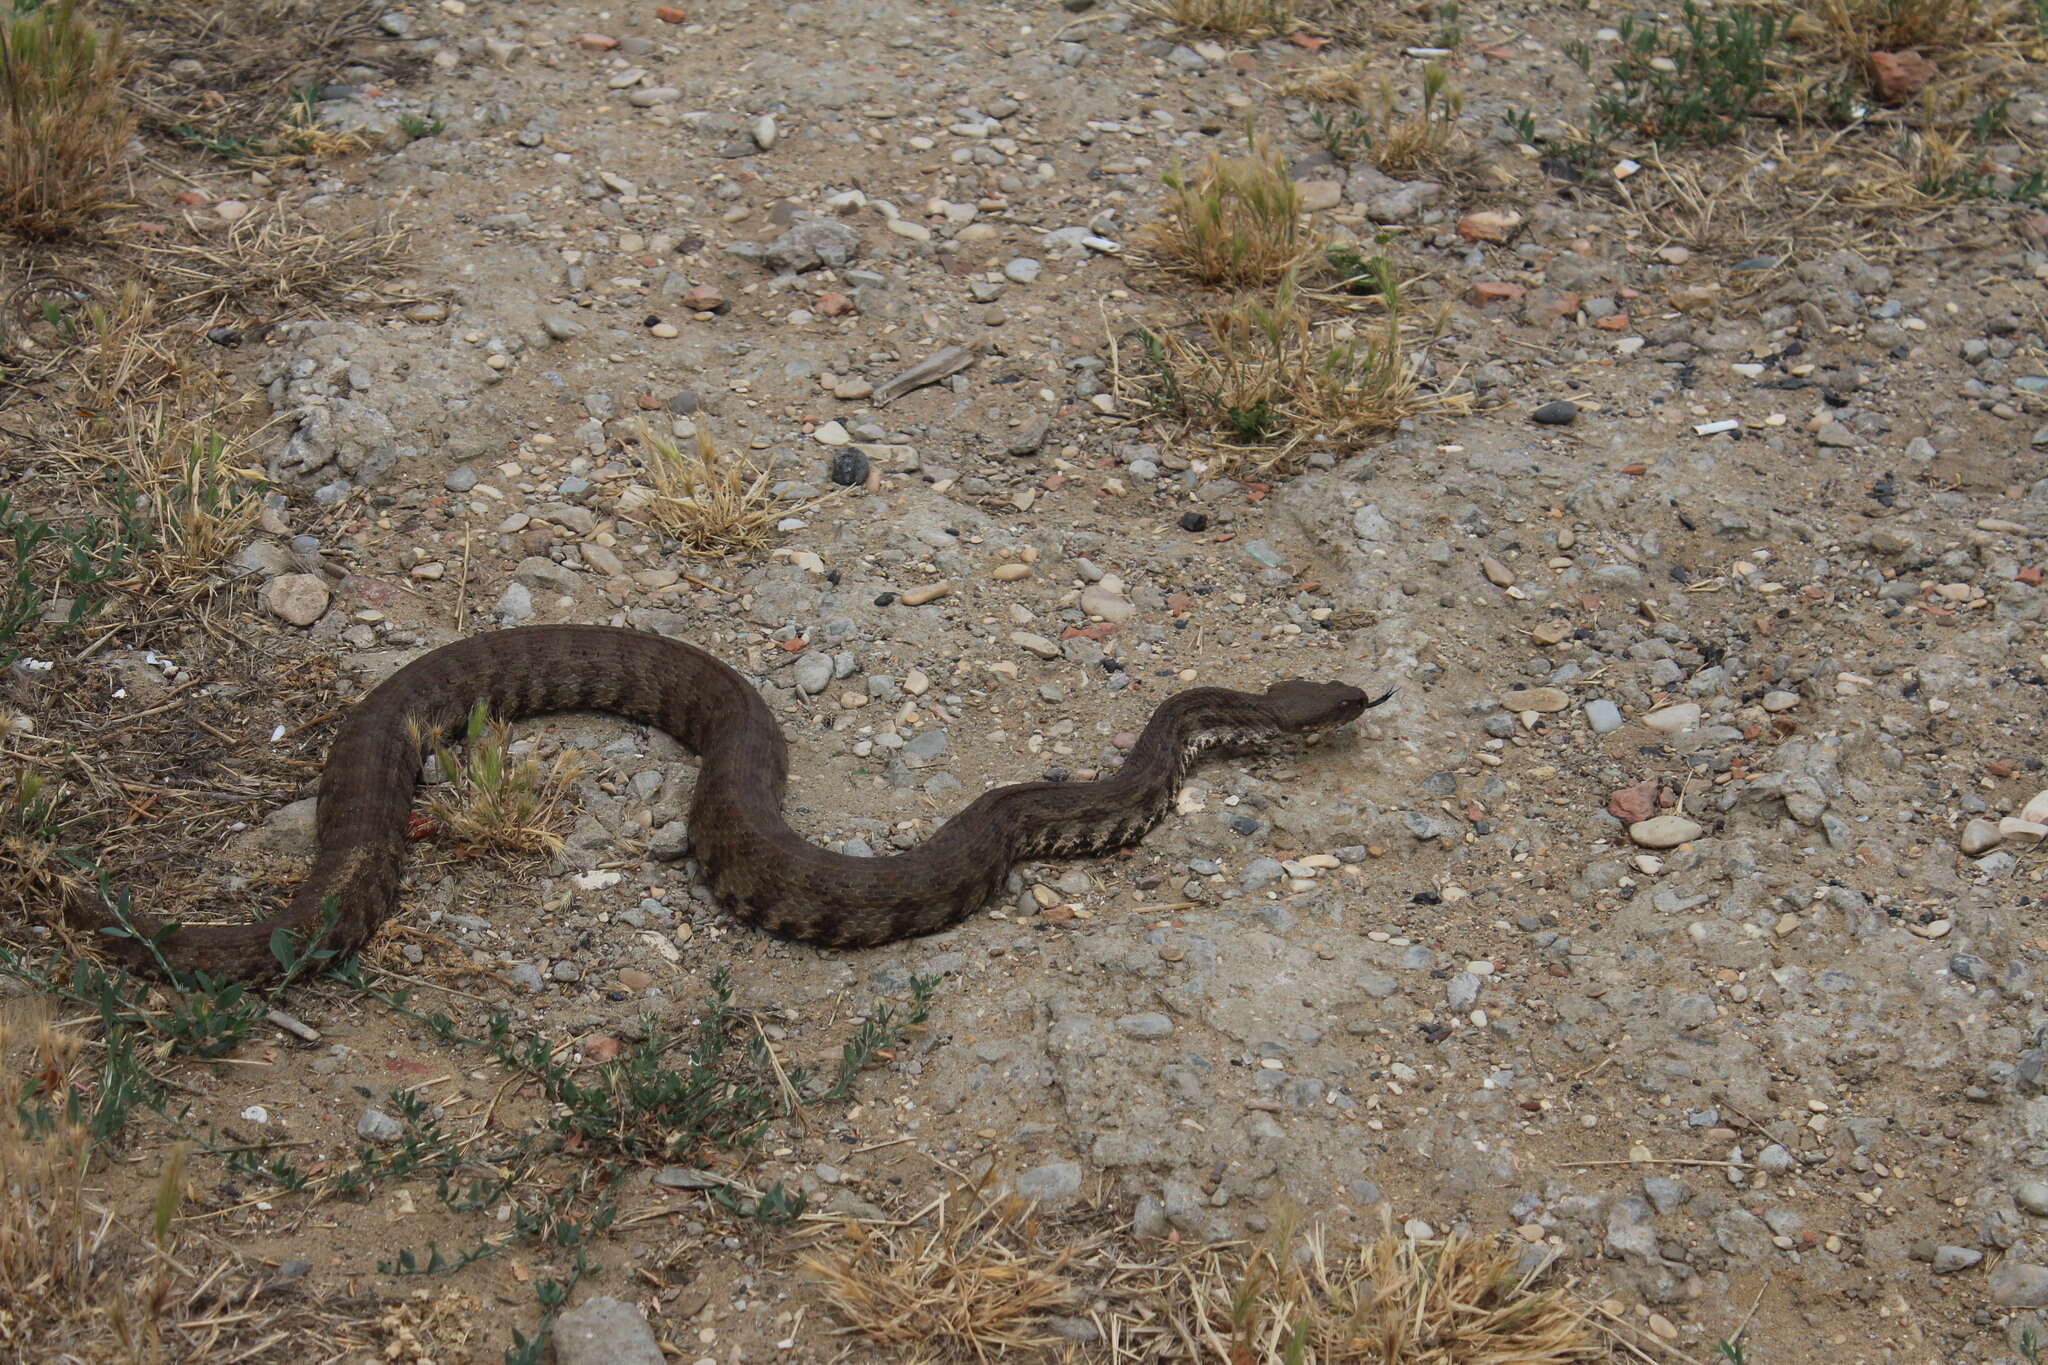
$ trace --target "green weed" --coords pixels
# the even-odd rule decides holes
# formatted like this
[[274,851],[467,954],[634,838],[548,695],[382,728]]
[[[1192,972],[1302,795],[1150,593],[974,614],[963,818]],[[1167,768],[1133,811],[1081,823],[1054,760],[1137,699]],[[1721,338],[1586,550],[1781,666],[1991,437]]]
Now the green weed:
[[[1589,159],[1604,157],[1609,144],[1647,141],[1665,148],[1691,142],[1717,145],[1739,137],[1767,85],[1769,61],[1784,39],[1783,21],[1771,11],[1746,6],[1713,15],[1687,0],[1680,31],[1676,35],[1630,17],[1619,24],[1620,50],[1596,98],[1584,155]],[[1568,44],[1565,51],[1591,77],[1594,64],[1591,49],[1583,42]]]

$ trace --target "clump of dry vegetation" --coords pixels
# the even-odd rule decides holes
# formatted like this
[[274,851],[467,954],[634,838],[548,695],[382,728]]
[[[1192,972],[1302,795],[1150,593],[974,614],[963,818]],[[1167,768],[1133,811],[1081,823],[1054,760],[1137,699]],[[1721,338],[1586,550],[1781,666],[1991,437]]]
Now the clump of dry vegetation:
[[[0,1084],[0,1353],[13,1360],[57,1359],[87,1342],[110,1337],[125,1358],[141,1358],[170,1283],[167,1264],[160,1261],[133,1284],[117,1272],[112,1214],[92,1207],[85,1192],[86,1166],[93,1148],[85,1123],[66,1101],[84,1048],[80,1037],[39,1012],[20,1025],[0,1014],[0,1057],[10,1064]],[[169,1230],[170,1214],[160,1217],[159,1247]]]
[[844,1330],[892,1352],[892,1359],[914,1362],[967,1354],[984,1361],[993,1353],[1044,1347],[1057,1342],[1043,1321],[1048,1314],[1071,1310],[1080,1296],[1069,1274],[1089,1248],[1082,1246],[1045,1250],[1028,1204],[1020,1200],[985,1201],[979,1186],[967,1188],[942,1204],[930,1226],[898,1229],[847,1224],[843,1233],[850,1246],[804,1257],[802,1263],[819,1281],[845,1323]]
[[77,14],[74,0],[57,0],[29,13],[0,21],[0,227],[29,239],[46,240],[73,235],[116,202],[116,182],[134,126],[121,87],[123,65],[119,32],[103,37]]
[[337,229],[316,226],[280,204],[239,219],[224,236],[204,239],[138,238],[130,246],[169,298],[169,310],[176,314],[212,310],[230,302],[252,307],[277,307],[290,302],[339,303],[344,295],[394,271],[401,258],[402,233],[388,221],[367,222]]
[[1274,84],[1273,88],[1279,95],[1332,104],[1363,105],[1373,87],[1369,80],[1370,56],[1361,55],[1346,63],[1322,63],[1288,70]]
[[1405,316],[1391,266],[1381,256],[1366,261],[1338,252],[1359,271],[1344,282],[1379,299],[1384,316],[1376,321],[1345,314],[1319,321],[1293,274],[1284,279],[1269,300],[1247,297],[1205,313],[1193,332],[1141,330],[1137,335],[1145,371],[1126,377],[1118,365],[1119,388],[1186,433],[1218,442],[1227,464],[1248,463],[1265,472],[1291,468],[1311,446],[1339,454],[1419,413],[1463,411],[1470,398],[1445,392],[1426,379],[1422,349],[1441,330],[1443,319],[1421,336]]
[[1285,32],[1293,22],[1280,0],[1151,0],[1142,12],[1182,29],[1246,38]]
[[[27,906],[47,900],[59,893],[73,875],[61,858],[62,792],[25,759],[15,759],[0,773],[5,779],[4,795],[0,795],[0,901]],[[0,707],[0,747],[15,736],[18,718]]]
[[1391,1234],[1347,1252],[1333,1253],[1318,1230],[1291,1247],[1284,1238],[1254,1252],[1233,1248],[1203,1252],[1182,1269],[1176,1313],[1213,1359],[1282,1361],[1312,1365],[1557,1365],[1605,1357],[1606,1346],[1581,1312],[1560,1292],[1535,1288],[1536,1273],[1518,1271],[1516,1252],[1460,1234],[1429,1242]]
[[1312,120],[1326,149],[1340,162],[1366,158],[1388,175],[1401,176],[1425,170],[1447,171],[1469,158],[1470,150],[1457,122],[1463,110],[1463,94],[1451,85],[1448,70],[1436,61],[1424,65],[1417,103],[1405,111],[1391,80],[1368,84],[1365,58],[1347,64],[1314,66],[1288,75],[1275,88],[1281,93],[1336,107],[1312,113]]
[[1163,179],[1170,193],[1163,207],[1163,218],[1143,228],[1140,242],[1155,263],[1206,285],[1245,288],[1269,286],[1313,254],[1318,242],[1306,220],[1283,154],[1254,142],[1244,157],[1213,157],[1192,177],[1177,168]]
[[219,586],[230,559],[246,544],[261,510],[261,472],[243,462],[247,449],[200,421],[174,411],[168,402],[128,407],[118,418],[119,428],[68,454],[82,467],[99,464],[99,483],[112,503],[112,513],[128,524],[131,581],[142,593],[158,597],[187,597]]
[[1862,62],[1872,52],[1920,51],[1924,53],[1957,48],[1984,36],[1989,26],[1987,7],[1979,0],[1808,0],[1808,8],[1847,56]]
[[675,538],[688,552],[722,556],[765,546],[784,510],[769,490],[770,474],[738,456],[721,453],[703,426],[697,427],[687,448],[643,423],[640,431],[643,458],[654,486],[621,509]]
[[513,755],[508,722],[490,716],[486,703],[478,701],[466,722],[463,751],[458,753],[437,740],[430,746],[445,785],[434,788],[426,803],[430,816],[465,846],[508,853],[550,855],[560,851],[565,839],[560,829],[567,819],[566,796],[584,769],[573,751],[563,750],[545,765],[537,757]]
[[1456,123],[1463,110],[1463,94],[1450,85],[1447,69],[1433,61],[1424,67],[1419,104],[1410,112],[1402,113],[1391,82],[1381,82],[1368,149],[1376,166],[1385,173],[1396,176],[1426,169],[1439,169],[1448,166],[1465,147]]
[[1424,1242],[1389,1233],[1346,1252],[1332,1251],[1320,1229],[1297,1239],[1285,1228],[1265,1245],[1226,1244],[1147,1261],[1100,1234],[1078,1237],[1045,1227],[1020,1200],[984,1200],[982,1183],[963,1188],[938,1204],[921,1227],[845,1225],[841,1244],[805,1256],[801,1265],[819,1282],[842,1325],[839,1329],[908,1362],[969,1358],[979,1361],[1056,1344],[1052,1317],[1084,1316],[1128,1358],[1166,1362],[1263,1361],[1310,1365],[1559,1365],[1604,1358],[1607,1348],[1593,1324],[1560,1290],[1539,1287],[1543,1264],[1523,1271],[1516,1251],[1462,1235]]

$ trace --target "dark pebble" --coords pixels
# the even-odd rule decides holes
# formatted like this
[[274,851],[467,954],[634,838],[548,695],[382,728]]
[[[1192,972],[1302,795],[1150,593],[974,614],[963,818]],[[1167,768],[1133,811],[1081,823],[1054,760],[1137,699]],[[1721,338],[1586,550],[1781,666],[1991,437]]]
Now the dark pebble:
[[869,476],[870,464],[868,457],[858,450],[848,448],[837,453],[832,462],[830,473],[831,481],[836,484],[849,487],[864,483]]
[[1541,406],[1532,413],[1532,419],[1539,424],[1554,425],[1568,425],[1575,421],[1579,411],[1574,403],[1564,400],[1557,400]]
[[1184,530],[1191,532],[1202,532],[1208,528],[1209,520],[1206,514],[1191,511],[1183,514],[1179,519],[1179,526]]
[[892,592],[885,592],[874,598],[874,606],[886,607],[896,603],[897,595]]
[[700,406],[700,398],[696,392],[685,390],[674,394],[667,402],[668,409],[678,415],[691,415],[698,411]]

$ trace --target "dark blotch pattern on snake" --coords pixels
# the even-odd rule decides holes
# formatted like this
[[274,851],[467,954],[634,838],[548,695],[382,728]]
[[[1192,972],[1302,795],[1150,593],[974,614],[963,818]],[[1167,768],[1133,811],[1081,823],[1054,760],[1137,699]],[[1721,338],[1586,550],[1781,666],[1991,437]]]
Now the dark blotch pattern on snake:
[[[1160,703],[1119,770],[1101,780],[1078,783],[1027,782],[987,791],[910,852],[866,859],[834,853],[808,842],[788,825],[780,811],[789,762],[784,738],[765,701],[748,681],[717,658],[684,641],[608,626],[535,626],[484,634],[435,649],[393,674],[350,712],[334,742],[320,780],[314,865],[285,910],[253,923],[167,927],[139,913],[128,917],[176,971],[256,981],[282,972],[270,944],[278,928],[343,956],[361,947],[397,906],[411,804],[426,740],[458,734],[478,700],[508,719],[570,709],[603,712],[662,729],[699,754],[701,765],[689,818],[694,849],[716,894],[743,919],[775,935],[836,947],[868,946],[932,932],[956,923],[984,904],[1020,859],[1102,854],[1137,841],[1164,815],[1189,764],[1212,748],[1241,751],[1347,723],[1382,701],[1346,684],[1283,681],[1258,694],[1211,688],[1185,690]],[[117,923],[98,897],[74,891],[66,900],[66,918],[79,927],[106,931]],[[129,966],[155,966],[143,944],[103,934],[96,943]]]

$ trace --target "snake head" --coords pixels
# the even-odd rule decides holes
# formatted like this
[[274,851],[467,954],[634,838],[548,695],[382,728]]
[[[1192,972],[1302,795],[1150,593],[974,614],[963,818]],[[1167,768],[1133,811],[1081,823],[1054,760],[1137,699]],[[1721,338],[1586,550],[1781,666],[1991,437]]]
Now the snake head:
[[1271,685],[1264,694],[1264,700],[1283,730],[1309,732],[1338,727],[1358,718],[1364,711],[1382,704],[1394,694],[1390,691],[1374,699],[1362,690],[1346,684],[1313,682],[1305,680],[1286,680]]

